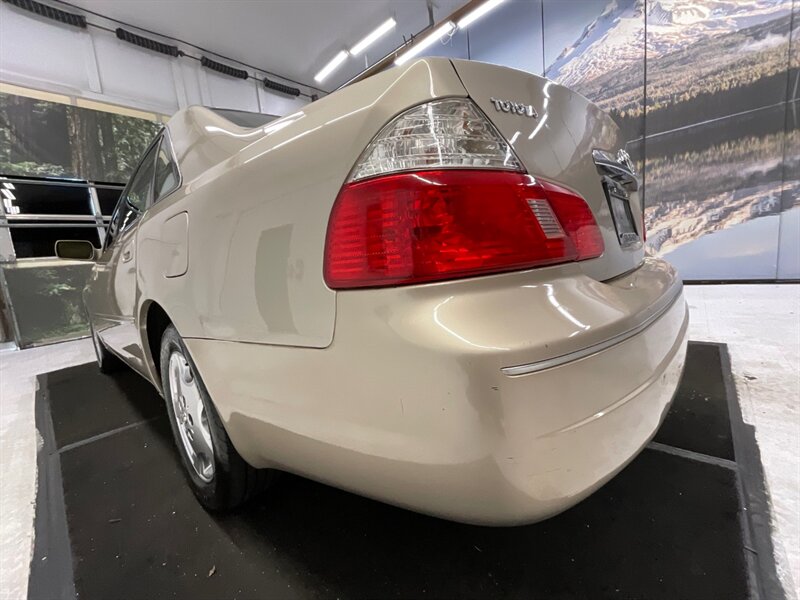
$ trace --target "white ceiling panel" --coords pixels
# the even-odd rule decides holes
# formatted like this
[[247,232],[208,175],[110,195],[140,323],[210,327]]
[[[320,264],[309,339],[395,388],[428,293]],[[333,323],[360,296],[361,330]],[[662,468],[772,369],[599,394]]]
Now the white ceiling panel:
[[[229,57],[295,80],[308,85],[314,85],[313,77],[336,53],[353,45],[389,17],[396,18],[397,27],[367,50],[366,58],[371,64],[402,43],[404,34],[407,38],[428,25],[428,12],[426,0],[72,0],[70,4],[146,29],[185,41]],[[353,77],[365,67],[365,55],[348,58],[344,64],[318,87],[329,91]],[[464,4],[466,0],[434,0],[434,19],[439,20]]]

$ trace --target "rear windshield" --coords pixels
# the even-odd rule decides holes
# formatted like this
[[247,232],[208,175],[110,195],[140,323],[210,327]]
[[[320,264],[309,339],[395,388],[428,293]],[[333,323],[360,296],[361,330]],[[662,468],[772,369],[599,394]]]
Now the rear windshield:
[[228,109],[211,108],[210,110],[223,117],[240,127],[251,128],[260,127],[278,118],[274,115]]

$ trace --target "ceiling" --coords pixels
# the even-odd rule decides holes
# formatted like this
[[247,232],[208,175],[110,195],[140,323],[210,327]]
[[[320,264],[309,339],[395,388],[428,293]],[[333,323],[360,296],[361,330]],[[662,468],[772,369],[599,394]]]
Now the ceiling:
[[[350,58],[321,84],[315,84],[313,77],[336,53],[353,45],[389,17],[395,17],[398,26],[369,48],[366,53],[371,64],[404,42],[402,37],[417,33],[428,25],[427,0],[95,0],[69,0],[69,4],[142,28],[187,42],[299,82],[329,91],[344,83],[365,68],[364,55]],[[434,0],[434,18],[437,22],[464,4],[467,0]],[[88,15],[90,21],[98,18]]]

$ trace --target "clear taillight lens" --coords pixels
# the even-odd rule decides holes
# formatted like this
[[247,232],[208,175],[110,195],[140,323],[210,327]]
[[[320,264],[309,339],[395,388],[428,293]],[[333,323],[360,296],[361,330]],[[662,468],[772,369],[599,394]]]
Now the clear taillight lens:
[[335,201],[329,223],[325,251],[324,274],[327,284],[334,289],[389,286],[436,281],[523,269],[596,257],[603,253],[603,240],[592,213],[583,198],[567,189],[519,172],[476,170],[436,170],[394,174],[346,184]]
[[432,169],[465,168],[499,169],[515,171],[525,171],[507,142],[470,99],[462,98],[453,98],[430,102],[413,108],[401,114],[384,127],[363,153],[352,173],[349,181],[356,181],[379,175],[403,171]]
[[334,289],[392,286],[444,280],[523,269],[597,257],[603,252],[603,237],[585,200],[571,190],[528,176],[511,147],[481,111],[467,98],[437,100],[408,110],[391,121],[366,148],[336,200],[330,217],[325,248],[324,275],[326,283]]

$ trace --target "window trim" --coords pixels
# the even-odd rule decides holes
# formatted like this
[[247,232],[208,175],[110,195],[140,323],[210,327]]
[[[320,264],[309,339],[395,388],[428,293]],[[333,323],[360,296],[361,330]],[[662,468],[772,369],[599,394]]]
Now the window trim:
[[[182,187],[183,183],[182,173],[174,149],[168,128],[165,125],[160,132],[159,148],[156,153],[163,147],[165,142],[167,146],[167,153],[177,172],[177,181],[173,188],[159,196],[155,198],[155,188],[153,185],[152,201],[150,205],[151,206],[163,200]],[[155,173],[157,169],[154,169],[154,186],[155,184]],[[156,165],[157,163],[157,154],[156,156]]]
[[[153,199],[155,178],[155,161],[158,150],[163,134],[166,129],[164,126],[158,133],[143,153],[142,157],[121,193],[116,206],[113,212],[106,232],[105,241],[103,245],[103,251],[112,247],[120,238],[124,232],[128,230],[139,221],[153,203]],[[108,234],[108,230],[114,223],[121,206],[123,202],[131,205],[127,201],[127,193],[130,189],[132,184],[141,170],[145,163],[144,160],[154,148],[156,153],[153,157],[154,168],[150,180],[150,191],[143,210],[139,211],[134,207],[131,207],[138,212],[138,216],[123,229],[117,231],[112,241]]]

